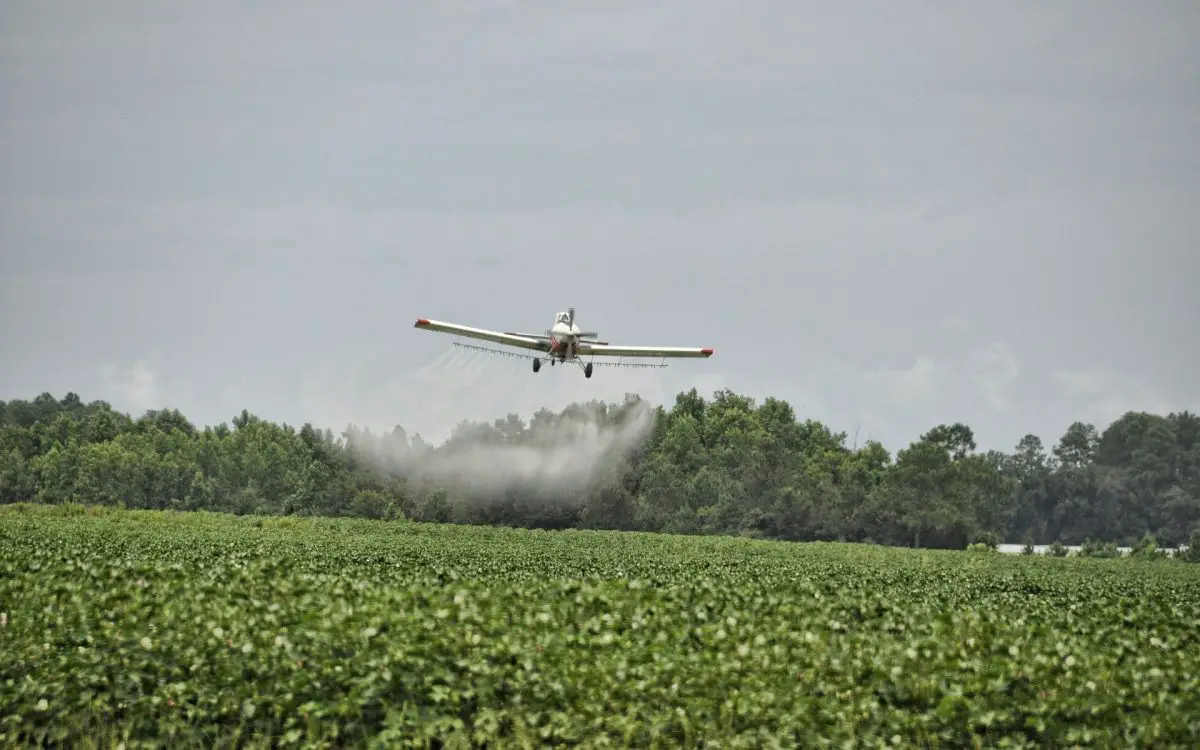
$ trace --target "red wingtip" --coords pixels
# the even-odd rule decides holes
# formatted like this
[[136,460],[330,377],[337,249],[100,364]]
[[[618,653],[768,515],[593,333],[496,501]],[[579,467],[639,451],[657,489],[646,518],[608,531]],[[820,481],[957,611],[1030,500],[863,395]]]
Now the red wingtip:
[[421,318],[423,319],[417,319],[415,326],[425,326],[429,325],[429,320]]
[[711,356],[714,352],[714,348],[702,348],[701,350],[703,354],[707,356]]

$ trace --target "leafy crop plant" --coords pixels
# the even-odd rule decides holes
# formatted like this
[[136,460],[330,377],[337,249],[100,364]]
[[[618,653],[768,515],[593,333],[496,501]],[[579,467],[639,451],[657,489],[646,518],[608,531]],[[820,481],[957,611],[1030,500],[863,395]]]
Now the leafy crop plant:
[[609,532],[556,532],[347,519],[254,518],[208,514],[10,506],[0,510],[0,746],[151,747],[941,747],[1200,747],[1200,566],[1169,560],[1062,558]]

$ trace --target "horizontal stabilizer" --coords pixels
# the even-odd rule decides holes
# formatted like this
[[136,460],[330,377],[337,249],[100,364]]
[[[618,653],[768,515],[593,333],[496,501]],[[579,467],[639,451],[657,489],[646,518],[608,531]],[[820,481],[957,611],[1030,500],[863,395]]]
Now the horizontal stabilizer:
[[[454,341],[453,346],[481,352],[516,358],[538,360],[542,357],[500,349],[480,346]],[[594,367],[650,368],[665,368],[669,365],[664,362],[657,363],[617,361],[595,361],[591,363]]]

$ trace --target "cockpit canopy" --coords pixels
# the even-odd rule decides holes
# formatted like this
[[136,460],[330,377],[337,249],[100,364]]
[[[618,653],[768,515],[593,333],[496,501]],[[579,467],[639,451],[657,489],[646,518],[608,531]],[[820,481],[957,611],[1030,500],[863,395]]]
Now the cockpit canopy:
[[569,316],[567,312],[558,312],[556,316],[556,323],[569,324],[570,320]]

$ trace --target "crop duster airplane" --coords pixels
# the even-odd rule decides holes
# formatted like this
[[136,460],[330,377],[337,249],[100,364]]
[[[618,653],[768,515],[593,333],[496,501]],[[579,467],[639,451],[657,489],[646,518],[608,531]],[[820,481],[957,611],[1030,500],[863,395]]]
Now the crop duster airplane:
[[537,373],[544,361],[554,364],[572,362],[582,367],[585,377],[591,378],[594,363],[604,366],[648,367],[665,367],[665,364],[583,361],[583,357],[604,356],[646,358],[674,358],[678,357],[709,358],[715,351],[711,348],[633,346],[618,346],[597,340],[598,333],[581,331],[575,322],[575,310],[572,306],[569,311],[557,313],[554,325],[543,334],[500,332],[421,318],[416,321],[415,328],[459,335],[470,338],[483,340],[536,352],[536,356],[455,343],[467,348],[533,359],[532,372]]

